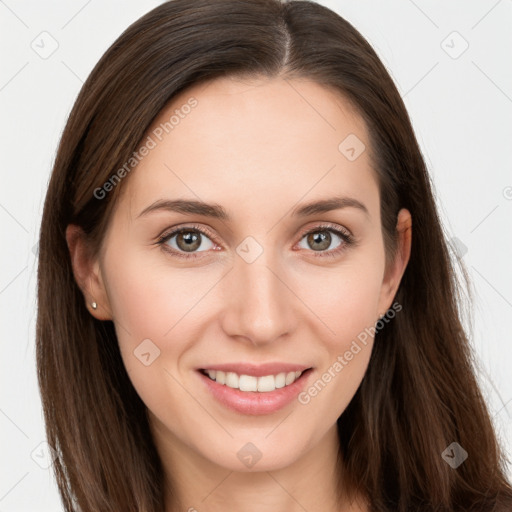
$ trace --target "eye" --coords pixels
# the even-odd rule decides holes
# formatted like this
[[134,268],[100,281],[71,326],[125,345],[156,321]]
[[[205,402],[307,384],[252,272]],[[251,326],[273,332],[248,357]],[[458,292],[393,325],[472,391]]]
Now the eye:
[[[331,225],[321,225],[304,233],[299,244],[300,248],[310,249],[315,252],[314,256],[331,256],[333,257],[338,255],[349,246],[355,243],[354,237],[347,231],[345,231]],[[335,244],[337,238],[340,242],[333,249],[332,245],[334,241]],[[303,241],[306,245],[305,247],[300,245]]]
[[[180,227],[165,233],[158,238],[157,244],[172,255],[181,258],[191,258],[202,257],[199,253],[206,252],[210,250],[220,250],[220,247],[215,245],[211,239],[215,240],[215,236],[202,226],[197,225]],[[317,226],[302,234],[299,244],[304,240],[307,245],[306,247],[298,245],[302,249],[311,249],[307,252],[313,252],[315,257],[323,257],[327,256],[334,257],[338,255],[350,246],[355,244],[355,240],[352,234],[330,224]],[[332,242],[336,243],[337,238],[340,242],[333,249],[331,246]]]
[[157,244],[162,245],[165,250],[179,257],[187,258],[196,257],[196,253],[207,251],[215,247],[209,237],[212,236],[205,228],[197,226],[186,226],[174,230],[159,237]]

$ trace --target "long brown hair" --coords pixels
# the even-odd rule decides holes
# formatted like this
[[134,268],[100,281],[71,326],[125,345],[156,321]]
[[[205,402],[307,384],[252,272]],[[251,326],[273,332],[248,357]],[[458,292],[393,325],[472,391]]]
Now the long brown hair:
[[[120,356],[113,321],[98,321],[87,312],[83,295],[74,278],[64,231],[69,224],[78,224],[88,236],[93,252],[98,250],[117,198],[129,175],[101,199],[96,192],[131,158],[155,117],[177,93],[189,85],[223,76],[306,78],[335,89],[356,108],[368,126],[372,162],[379,179],[382,227],[388,261],[392,260],[396,246],[396,217],[400,208],[408,208],[413,218],[412,254],[395,299],[404,309],[377,334],[368,370],[354,398],[338,421],[344,487],[364,494],[375,511],[512,510],[512,490],[504,475],[504,463],[488,412],[475,378],[473,360],[461,319],[460,286],[436,208],[429,176],[406,109],[393,81],[371,46],[351,24],[326,7],[307,1],[251,0],[173,0],[157,7],[131,25],[108,49],[83,85],[62,135],[46,198],[41,226],[38,278],[37,363],[48,441],[57,453],[54,470],[66,511],[164,511],[163,469],[150,433],[145,406],[129,380]],[[468,459],[455,470],[440,455],[454,441],[467,451]]]

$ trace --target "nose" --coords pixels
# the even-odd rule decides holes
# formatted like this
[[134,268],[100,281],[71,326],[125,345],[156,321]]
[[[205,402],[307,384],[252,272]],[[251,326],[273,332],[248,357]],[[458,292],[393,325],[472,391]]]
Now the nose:
[[298,313],[295,309],[299,301],[293,292],[293,286],[289,285],[290,278],[283,267],[271,256],[270,251],[265,251],[254,261],[250,263],[241,257],[236,256],[233,268],[224,281],[223,290],[224,305],[222,315],[222,326],[227,335],[257,346],[263,346],[271,343],[290,334],[295,330],[298,317]]

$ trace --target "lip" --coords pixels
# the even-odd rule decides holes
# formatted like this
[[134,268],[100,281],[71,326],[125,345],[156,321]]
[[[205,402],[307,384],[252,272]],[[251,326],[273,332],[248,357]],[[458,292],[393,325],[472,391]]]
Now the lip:
[[302,375],[290,385],[268,392],[246,392],[220,384],[210,378],[199,369],[196,372],[210,394],[222,405],[233,411],[246,415],[263,415],[275,413],[291,403],[305,387],[308,380],[313,371],[311,367],[297,365],[274,363],[256,366],[248,364],[220,365],[207,366],[207,369],[225,371],[232,371],[236,373],[255,376],[273,375],[282,371],[303,371]]

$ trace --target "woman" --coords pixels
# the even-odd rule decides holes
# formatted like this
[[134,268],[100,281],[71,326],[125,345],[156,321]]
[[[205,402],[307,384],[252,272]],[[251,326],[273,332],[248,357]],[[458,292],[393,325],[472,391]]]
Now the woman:
[[512,490],[505,477],[502,456],[475,376],[457,302],[459,288],[435,206],[429,179],[407,112],[392,80],[370,45],[348,22],[326,8],[311,2],[267,0],[172,0],[152,10],[127,29],[101,59],[82,88],[62,136],[45,203],[40,237],[37,344],[38,372],[49,442],[58,454],[54,467],[66,510],[98,511],[257,510],[389,511],[512,510]]

